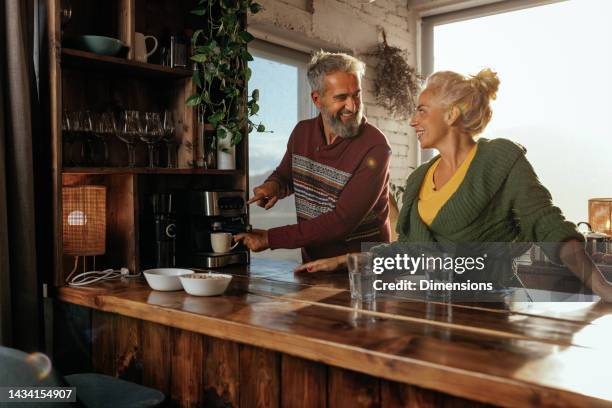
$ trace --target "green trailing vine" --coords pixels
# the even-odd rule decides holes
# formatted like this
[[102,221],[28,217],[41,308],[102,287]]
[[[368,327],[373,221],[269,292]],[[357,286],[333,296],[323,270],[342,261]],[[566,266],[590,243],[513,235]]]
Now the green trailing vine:
[[252,73],[247,63],[254,59],[247,49],[247,44],[255,38],[243,28],[247,12],[254,14],[262,10],[262,6],[252,0],[199,0],[198,5],[191,13],[203,18],[204,28],[195,30],[192,37],[193,52],[191,58],[197,64],[192,79],[198,90],[185,101],[188,106],[200,106],[205,113],[207,122],[214,126],[217,143],[221,140],[229,138],[230,145],[237,145],[242,141],[244,130],[265,132],[265,125],[251,122],[251,117],[259,111],[259,90],[255,89],[248,96],[244,93]]

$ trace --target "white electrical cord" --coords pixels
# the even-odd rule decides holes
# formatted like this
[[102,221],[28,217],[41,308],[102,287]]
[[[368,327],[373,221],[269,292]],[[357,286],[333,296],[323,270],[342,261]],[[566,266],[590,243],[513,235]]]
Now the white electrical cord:
[[109,269],[101,271],[91,271],[79,273],[73,277],[74,273],[76,270],[78,262],[78,257],[76,257],[74,268],[67,278],[66,283],[71,286],[86,286],[101,281],[118,279],[124,277],[130,278],[140,276],[140,273],[130,275],[128,269],[124,267],[119,270]]

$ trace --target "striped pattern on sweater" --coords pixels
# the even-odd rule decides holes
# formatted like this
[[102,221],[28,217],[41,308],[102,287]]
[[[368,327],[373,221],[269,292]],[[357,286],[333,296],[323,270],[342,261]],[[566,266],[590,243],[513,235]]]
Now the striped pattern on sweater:
[[[298,219],[307,220],[315,218],[323,214],[333,211],[345,185],[350,179],[352,174],[337,169],[320,163],[300,155],[292,154],[292,171],[296,210]],[[345,240],[350,241],[374,236],[380,233],[380,229],[376,222],[376,213],[369,213],[360,224]]]

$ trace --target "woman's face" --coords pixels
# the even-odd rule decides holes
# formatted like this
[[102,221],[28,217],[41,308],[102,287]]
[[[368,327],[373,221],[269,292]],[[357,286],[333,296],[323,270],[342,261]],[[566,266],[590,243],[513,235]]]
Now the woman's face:
[[435,148],[442,139],[448,134],[450,127],[445,120],[446,109],[440,104],[431,90],[425,89],[420,95],[418,99],[418,103],[416,111],[410,121],[410,125],[415,128],[416,134],[422,148]]

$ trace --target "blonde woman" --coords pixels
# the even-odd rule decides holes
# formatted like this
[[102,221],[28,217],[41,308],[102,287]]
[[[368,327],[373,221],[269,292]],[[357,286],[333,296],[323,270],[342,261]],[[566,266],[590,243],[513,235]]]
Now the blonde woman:
[[[492,115],[490,101],[495,98],[500,82],[496,74],[488,68],[471,77],[448,71],[434,73],[428,79],[419,97],[417,110],[410,122],[415,131],[422,148],[435,148],[441,153],[416,169],[407,180],[397,227],[399,242],[375,247],[373,251],[380,254],[391,251],[401,243],[420,242],[460,243],[465,242],[533,242],[556,243],[543,248],[552,260],[564,264],[583,280],[585,284],[606,301],[612,301],[612,284],[608,282],[584,251],[582,235],[576,231],[575,225],[565,219],[560,210],[552,204],[550,193],[540,182],[525,155],[525,148],[507,139],[474,139],[488,124]],[[346,265],[345,255],[303,264],[296,270],[311,272],[333,270]]]

